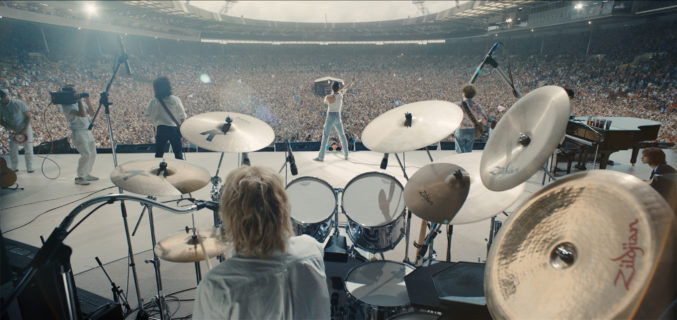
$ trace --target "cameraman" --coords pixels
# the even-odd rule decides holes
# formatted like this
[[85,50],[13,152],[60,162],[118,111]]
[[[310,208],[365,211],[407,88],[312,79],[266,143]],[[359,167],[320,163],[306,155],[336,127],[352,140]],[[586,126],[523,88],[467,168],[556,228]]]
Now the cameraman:
[[13,171],[18,171],[18,161],[19,145],[23,144],[25,153],[25,159],[26,169],[28,173],[34,172],[32,167],[33,147],[33,134],[31,124],[31,115],[29,109],[21,100],[15,99],[10,99],[7,89],[0,89],[0,125],[6,128],[9,132],[10,166]]
[[99,178],[91,175],[91,173],[96,156],[96,145],[92,133],[88,128],[90,124],[89,115],[93,114],[92,104],[87,93],[77,93],[73,85],[68,84],[61,91],[72,93],[77,102],[72,104],[62,104],[61,107],[71,130],[71,142],[81,155],[78,162],[77,173],[75,180],[75,184],[82,185],[89,185],[91,181],[99,180]]

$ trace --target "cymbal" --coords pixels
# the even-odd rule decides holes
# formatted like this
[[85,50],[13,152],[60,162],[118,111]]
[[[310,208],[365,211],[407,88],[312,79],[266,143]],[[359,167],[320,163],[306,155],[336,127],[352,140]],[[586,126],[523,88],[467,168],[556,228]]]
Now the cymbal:
[[[628,174],[605,170],[594,170],[573,175],[560,179],[537,192],[506,220],[496,238],[487,258],[484,290],[491,315],[496,319],[610,319],[647,318],[656,319],[674,298],[674,277],[676,272],[674,250],[675,229],[673,212],[664,200],[645,182]],[[648,308],[643,305],[644,300],[650,304]]]
[[[362,132],[361,138],[364,145],[372,151],[387,153],[395,153],[415,150],[437,142],[449,136],[460,124],[463,118],[463,111],[455,104],[450,102],[437,100],[427,100],[403,105],[383,113],[369,123]],[[410,126],[405,125],[407,113],[411,114],[411,121]]]
[[[189,163],[183,160],[170,160],[154,159],[152,160],[134,161],[125,163],[115,168],[110,176],[113,183],[124,190],[129,192],[151,196],[177,196],[186,193],[197,191],[209,183],[210,179],[209,173],[205,169]],[[167,166],[167,175],[163,177],[163,174],[157,175],[160,166],[163,161]]]
[[530,92],[518,100],[499,121],[485,146],[480,166],[480,173],[481,179],[488,189],[495,191],[501,191],[510,189],[525,181],[538,171],[564,138],[570,112],[570,103],[567,93],[563,88],[555,86],[544,86]]
[[208,257],[211,258],[223,253],[228,247],[222,240],[223,238],[219,228],[211,228],[207,229],[198,229],[195,236],[191,233],[182,232],[159,241],[154,248],[156,254],[163,260],[174,262],[195,262],[205,260],[205,256],[202,250],[201,243],[203,244]]
[[[198,146],[212,151],[229,152],[249,152],[259,150],[271,144],[274,139],[274,133],[272,128],[267,123],[252,116],[233,112],[209,112],[194,116],[189,118],[182,124],[180,129],[182,136],[192,143]],[[227,123],[230,123],[230,127],[225,131]],[[229,118],[231,122],[227,122]]]
[[465,201],[469,191],[470,185],[470,178],[467,172],[457,165],[446,163],[433,163],[425,166],[418,170],[408,181],[404,190],[404,200],[410,210],[421,219],[438,223],[449,223],[454,217]]
[[457,154],[440,159],[435,161],[435,163],[449,163],[457,165],[465,169],[468,173],[470,177],[470,187],[468,195],[463,205],[451,221],[450,224],[465,224],[480,221],[494,216],[510,206],[521,196],[527,183],[522,183],[515,187],[504,191],[493,191],[488,189],[482,182],[480,178],[480,162],[483,152],[475,152]]

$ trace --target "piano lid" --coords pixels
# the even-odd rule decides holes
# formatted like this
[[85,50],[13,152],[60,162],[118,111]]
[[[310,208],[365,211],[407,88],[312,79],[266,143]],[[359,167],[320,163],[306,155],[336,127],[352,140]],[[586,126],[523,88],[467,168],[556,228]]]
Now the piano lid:
[[[645,119],[630,117],[593,117],[593,119],[611,120],[612,122],[609,131],[639,131],[641,127],[661,126],[661,122]],[[578,122],[585,124],[588,118],[589,117],[575,117],[573,121]]]

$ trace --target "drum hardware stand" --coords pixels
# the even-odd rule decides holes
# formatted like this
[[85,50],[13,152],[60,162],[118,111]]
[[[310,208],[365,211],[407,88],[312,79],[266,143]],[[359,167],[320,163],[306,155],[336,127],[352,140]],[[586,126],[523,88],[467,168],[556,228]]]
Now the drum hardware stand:
[[127,297],[122,289],[113,282],[97,255],[95,259],[97,263],[103,272],[110,283],[114,302],[119,302],[124,309],[124,315],[128,315],[132,310],[128,302]]
[[[438,223],[432,223],[430,233],[426,236],[424,241],[420,245],[415,264],[415,266],[422,266],[423,262],[426,251],[429,255],[428,260],[428,265],[431,265],[432,263],[434,251],[433,245],[434,239],[437,235],[442,225]],[[430,249],[430,251],[427,250]]]
[[[222,181],[220,177],[219,178],[219,173],[224,155],[222,151],[218,162],[217,169],[215,175],[211,179],[212,187],[210,191],[210,196],[212,200],[218,202],[220,194],[219,186]],[[221,224],[220,218],[219,217],[217,211],[214,211],[214,226],[217,227]]]
[[[118,59],[112,75],[106,87],[105,91],[100,93],[99,105],[95,113],[90,122],[88,130],[91,130],[98,114],[102,106],[104,107],[104,112],[106,116],[109,135],[111,143],[111,148],[113,159],[114,168],[118,167],[116,148],[117,146],[115,141],[111,122],[109,105],[113,104],[109,100],[109,91],[112,84],[116,77],[120,67],[122,64],[127,62],[128,57],[125,51],[124,45],[122,41],[122,37],[120,34],[120,41],[122,52]],[[139,310],[136,317],[138,319],[148,319],[148,315],[144,309],[144,304],[140,292],[136,267],[127,218],[127,213],[124,201],[120,201],[121,210],[128,250],[129,262],[129,266],[132,270],[132,276],[136,292]],[[122,189],[118,187],[118,192],[123,193]]]
[[[490,232],[489,237],[487,243],[487,252],[488,254],[493,243],[493,241],[495,237],[503,223],[503,222],[496,219],[496,215],[491,218]],[[504,210],[502,213],[507,216],[509,216],[508,215]]]
[[[336,207],[333,214],[334,216],[334,232],[325,246],[324,251],[324,256],[328,261],[343,262],[347,262],[349,254],[352,254],[354,249],[354,244],[349,250],[347,247],[347,241],[346,237],[340,235],[339,224],[339,214],[338,207]],[[343,188],[334,188],[333,191],[336,199],[338,193],[343,192]]]
[[446,225],[447,233],[447,247],[446,262],[450,262],[451,260],[451,250],[453,229],[453,225],[449,224]]
[[403,261],[403,262],[411,265],[411,263],[409,257],[409,249],[410,231],[412,214],[411,210],[407,210],[406,226],[405,235],[405,244],[406,242],[405,249],[405,257]]
[[[153,214],[152,207],[147,204],[143,205],[147,207],[149,219],[150,231],[152,245],[153,259],[151,260],[145,260],[146,263],[151,263],[154,267],[156,282],[157,294],[155,298],[159,311],[161,320],[169,319],[169,312],[166,304],[165,297],[163,292],[160,268],[160,260],[155,251],[156,242],[155,233]],[[150,196],[148,198],[153,201],[157,200],[154,197]],[[166,162],[164,167],[166,170]],[[163,169],[159,170],[163,172]]]

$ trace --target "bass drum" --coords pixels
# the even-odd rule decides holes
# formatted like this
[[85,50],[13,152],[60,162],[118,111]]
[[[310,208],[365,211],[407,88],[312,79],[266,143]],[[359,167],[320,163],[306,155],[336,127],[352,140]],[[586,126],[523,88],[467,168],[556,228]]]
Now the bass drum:
[[399,181],[392,176],[378,172],[369,172],[358,175],[348,183],[343,193],[341,204],[348,220],[347,233],[355,246],[372,253],[378,253],[393,249],[405,234],[405,205],[403,197],[403,187]]
[[290,182],[286,188],[291,208],[291,217],[293,230],[296,235],[306,234],[311,236],[321,243],[323,243],[331,231],[334,223],[333,217],[337,210],[337,197],[332,187],[326,182],[320,179],[313,177],[300,177]]
[[415,269],[411,266],[397,262],[380,260],[365,263],[354,268],[350,271],[345,280],[345,285],[349,301],[352,314],[348,315],[350,319],[384,319],[390,316],[409,311],[410,300],[405,283],[405,276]]

